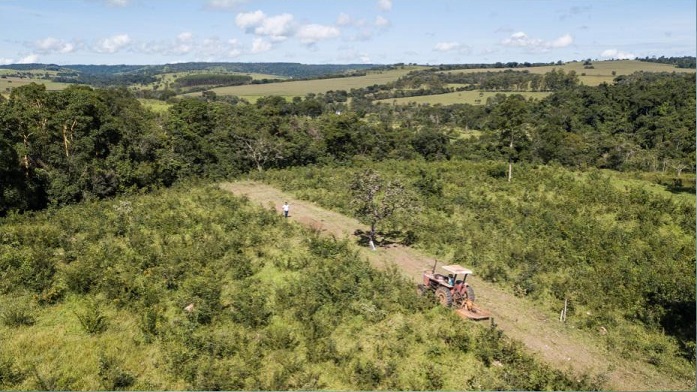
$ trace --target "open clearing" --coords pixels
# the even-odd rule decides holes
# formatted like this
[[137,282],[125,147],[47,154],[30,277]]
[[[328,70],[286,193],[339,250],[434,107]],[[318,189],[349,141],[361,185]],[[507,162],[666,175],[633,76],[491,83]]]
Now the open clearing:
[[[225,87],[212,89],[217,95],[235,95],[254,103],[258,98],[271,95],[282,96],[286,98],[303,97],[311,93],[324,93],[331,90],[343,90],[348,91],[354,88],[362,88],[376,84],[380,85],[394,81],[412,71],[431,68],[426,66],[405,66],[399,69],[384,71],[369,71],[367,76],[325,79],[320,79]],[[579,77],[580,83],[590,86],[596,86],[602,83],[612,83],[615,77],[619,75],[628,75],[638,71],[651,72],[695,72],[695,69],[677,68],[671,65],[633,60],[618,60],[614,61],[592,61],[592,68],[585,68],[583,62],[577,61],[559,65],[519,68],[481,68],[444,71],[453,73],[500,72],[507,70],[526,71],[537,74],[544,74],[554,70],[575,71]],[[381,100],[375,102],[402,104],[413,102],[419,104],[439,104],[446,105],[458,103],[484,104],[489,96],[495,95],[495,92],[481,92],[477,90],[442,94]],[[526,96],[540,99],[550,94],[549,92],[515,92]],[[201,96],[200,92],[184,95],[187,96]],[[505,92],[505,94],[512,94],[513,92]]]
[[[367,75],[338,78],[303,80],[274,83],[224,87],[212,89],[217,95],[234,95],[248,100],[253,103],[260,97],[274,95],[288,97],[292,97],[296,96],[303,97],[311,93],[324,93],[331,90],[343,90],[348,91],[354,88],[362,88],[376,84],[380,85],[397,80],[400,77],[414,70],[427,68],[428,67],[408,66],[404,66],[403,68],[383,71],[368,71]],[[191,96],[200,96],[201,93],[185,94]]]
[[439,104],[443,105],[462,104],[481,105],[486,104],[487,99],[498,94],[503,94],[507,95],[518,94],[525,96],[527,98],[541,99],[551,94],[551,92],[510,92],[506,91],[502,92],[494,92],[476,90],[472,91],[464,91],[442,94],[397,98],[374,101],[379,103],[388,104],[405,105],[410,103],[421,104],[429,104],[434,105]]
[[635,72],[671,72],[684,73],[695,72],[695,68],[677,68],[672,65],[634,60],[616,60],[612,61],[591,61],[592,68],[586,68],[581,61],[568,62],[562,65],[554,65],[534,67],[516,68],[486,68],[454,70],[444,72],[459,73],[496,72],[500,72],[508,70],[519,71],[528,71],[535,74],[544,74],[554,70],[562,70],[567,73],[574,70],[578,76],[581,83],[588,86],[597,86],[604,82],[611,83],[616,76],[623,75],[629,75]]
[[[579,331],[559,322],[557,316],[536,309],[534,305],[474,276],[472,280],[480,306],[491,312],[495,322],[509,337],[522,343],[541,360],[560,370],[570,371],[579,374],[584,373],[605,378],[608,390],[695,390],[695,383],[670,379],[657,368],[642,363],[627,361],[597,344],[598,339],[588,331]],[[265,184],[254,182],[221,183],[221,188],[237,195],[246,195],[252,201],[267,207],[273,206],[280,214],[282,202],[288,201],[291,207],[289,219],[336,237],[354,239],[355,229],[368,229],[354,219],[319,207],[309,202],[298,200],[291,195]],[[377,268],[395,265],[416,283],[420,278],[422,271],[432,266],[434,258],[415,249],[402,246],[389,246],[372,252],[366,248],[358,248],[362,256],[367,258]]]

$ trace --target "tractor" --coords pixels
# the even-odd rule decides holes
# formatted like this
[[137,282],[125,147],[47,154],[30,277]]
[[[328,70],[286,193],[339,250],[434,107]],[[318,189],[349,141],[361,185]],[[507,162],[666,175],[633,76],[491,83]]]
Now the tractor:
[[437,260],[432,269],[423,272],[423,283],[417,286],[418,293],[423,295],[427,292],[433,292],[436,298],[441,305],[449,308],[455,306],[460,315],[468,318],[480,320],[489,318],[489,314],[483,310],[474,305],[475,297],[474,290],[467,280],[468,276],[474,274],[471,270],[456,264],[452,265],[445,265],[440,267],[449,274],[436,273]]

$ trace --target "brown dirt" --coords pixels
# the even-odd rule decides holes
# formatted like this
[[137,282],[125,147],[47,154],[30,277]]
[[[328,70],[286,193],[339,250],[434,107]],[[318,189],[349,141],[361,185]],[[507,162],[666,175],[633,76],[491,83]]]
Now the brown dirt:
[[[604,378],[606,389],[622,391],[665,390],[695,390],[695,383],[671,379],[654,367],[640,362],[626,360],[598,345],[598,339],[587,331],[578,331],[559,321],[557,316],[539,310],[529,301],[515,296],[473,276],[471,281],[477,292],[477,304],[491,313],[495,323],[509,337],[520,342],[540,359],[555,368],[575,374],[587,374]],[[306,201],[302,201],[269,185],[254,182],[221,183],[220,188],[238,195],[247,195],[249,199],[266,207],[273,206],[280,213],[283,202],[289,202],[290,208],[289,220],[298,222],[339,238],[355,238],[354,233],[357,229],[364,230],[368,229],[355,219],[325,209]],[[384,268],[391,264],[395,265],[416,282],[420,281],[421,273],[433,266],[434,258],[418,250],[402,246],[392,245],[372,251],[366,248],[360,248],[360,253],[378,268]]]

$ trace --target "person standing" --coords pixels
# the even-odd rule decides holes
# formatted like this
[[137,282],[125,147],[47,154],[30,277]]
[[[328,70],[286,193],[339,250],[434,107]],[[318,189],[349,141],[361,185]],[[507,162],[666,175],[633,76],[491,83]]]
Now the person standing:
[[289,207],[288,202],[285,202],[283,206],[283,209],[284,217],[287,218],[289,213]]

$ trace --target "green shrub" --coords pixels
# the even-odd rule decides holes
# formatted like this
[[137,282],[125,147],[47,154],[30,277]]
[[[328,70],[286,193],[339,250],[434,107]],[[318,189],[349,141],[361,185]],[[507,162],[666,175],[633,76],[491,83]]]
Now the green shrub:
[[4,305],[0,309],[0,318],[3,324],[10,327],[30,326],[34,324],[35,322],[34,312],[32,308],[28,303],[21,299],[7,300]]
[[163,321],[163,317],[160,313],[159,309],[155,307],[150,307],[145,309],[141,313],[138,324],[139,329],[142,333],[146,343],[149,343],[160,334],[160,325]]
[[82,306],[82,310],[74,312],[85,332],[89,334],[98,334],[104,332],[108,326],[108,319],[104,314],[99,303],[95,300],[88,300],[86,304]]
[[16,385],[20,383],[25,379],[25,375],[22,371],[18,369],[13,359],[11,358],[0,357],[0,388],[5,389],[12,389]]
[[130,389],[134,384],[136,380],[135,376],[129,372],[123,370],[118,364],[115,358],[103,355],[100,355],[98,369],[99,367],[98,374],[102,387],[106,390],[121,390]]
[[272,292],[271,288],[263,284],[259,280],[252,278],[248,278],[237,286],[230,302],[230,309],[233,321],[252,328],[258,328],[267,325],[270,320],[272,313],[268,306],[268,297]]

